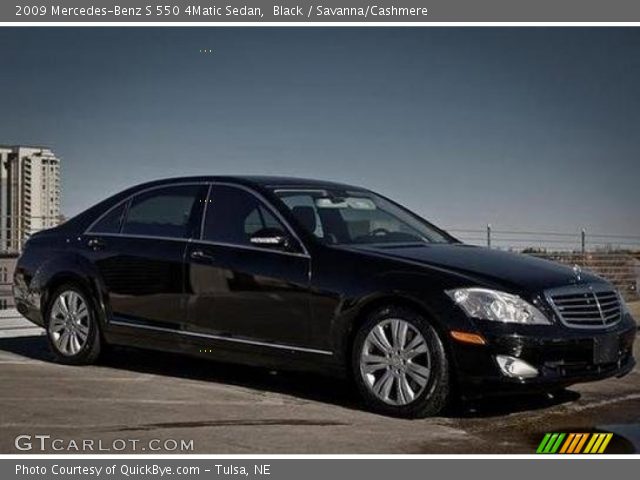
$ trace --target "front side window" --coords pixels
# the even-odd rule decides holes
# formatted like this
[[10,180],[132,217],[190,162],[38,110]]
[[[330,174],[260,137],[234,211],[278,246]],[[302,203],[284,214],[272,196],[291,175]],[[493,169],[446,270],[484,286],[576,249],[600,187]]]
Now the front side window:
[[273,235],[287,235],[287,230],[268,208],[253,194],[243,189],[231,186],[221,185],[214,185],[207,208],[204,226],[203,239],[208,241],[245,246],[252,246],[251,238],[262,233]]
[[181,185],[154,189],[140,194],[132,199],[122,230],[123,234],[140,235],[173,238],[188,238],[196,234],[197,224],[207,187],[203,185]]
[[322,228],[322,224],[318,215],[317,209],[315,205],[313,196],[304,193],[299,195],[293,194],[280,197],[286,205],[294,214],[298,220],[303,222],[305,228],[319,238],[324,238],[324,233]]
[[271,212],[261,205],[257,205],[249,214],[245,219],[244,226],[244,232],[245,236],[250,236],[264,229],[282,229],[282,225],[274,216]]
[[321,190],[275,190],[276,194],[289,209],[302,227],[324,243],[333,244],[404,244],[449,243],[456,241],[448,234],[395,204],[375,194],[368,192],[356,192]]

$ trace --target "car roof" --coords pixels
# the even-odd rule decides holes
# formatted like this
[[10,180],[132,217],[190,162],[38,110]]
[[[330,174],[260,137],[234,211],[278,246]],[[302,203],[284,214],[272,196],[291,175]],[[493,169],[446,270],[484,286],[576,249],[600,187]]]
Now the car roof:
[[365,190],[364,188],[338,182],[285,176],[247,175],[223,175],[219,176],[198,176],[176,177],[161,179],[149,182],[132,187],[132,189],[162,185],[167,183],[186,182],[225,182],[249,186],[268,188],[320,188],[346,190]]
[[164,185],[179,183],[221,182],[239,185],[263,191],[280,188],[320,189],[351,190],[364,192],[366,189],[336,182],[281,176],[258,176],[223,175],[219,176],[187,176],[158,179],[140,184],[134,185],[111,196],[73,217],[63,224],[64,228],[77,228],[81,230],[85,229],[100,215],[119,202],[128,197],[150,188],[160,187]]

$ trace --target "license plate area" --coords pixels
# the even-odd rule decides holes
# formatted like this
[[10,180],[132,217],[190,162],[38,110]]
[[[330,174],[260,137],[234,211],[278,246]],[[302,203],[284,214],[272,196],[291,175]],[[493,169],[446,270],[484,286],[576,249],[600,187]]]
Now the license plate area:
[[615,335],[599,337],[594,338],[594,345],[593,360],[596,365],[611,363],[615,363],[619,360],[621,344],[619,336]]

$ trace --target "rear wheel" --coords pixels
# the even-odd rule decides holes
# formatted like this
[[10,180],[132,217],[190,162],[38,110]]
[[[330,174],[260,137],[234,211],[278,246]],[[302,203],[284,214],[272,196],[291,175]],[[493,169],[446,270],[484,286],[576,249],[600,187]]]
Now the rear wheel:
[[436,331],[425,318],[409,309],[398,307],[385,307],[373,313],[358,330],[354,342],[352,357],[352,372],[357,387],[364,400],[373,410],[389,415],[412,418],[436,415],[445,407],[449,396],[449,368],[445,350]]
[[96,315],[91,298],[74,285],[68,284],[58,288],[51,297],[46,315],[47,322],[46,327],[50,348],[56,359],[60,363],[80,365],[94,363],[100,353],[100,333]]

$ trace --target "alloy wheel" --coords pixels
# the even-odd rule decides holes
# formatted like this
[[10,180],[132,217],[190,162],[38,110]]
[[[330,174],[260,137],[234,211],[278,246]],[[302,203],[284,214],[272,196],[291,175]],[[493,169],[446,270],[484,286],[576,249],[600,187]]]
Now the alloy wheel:
[[360,371],[365,384],[368,388],[377,398],[385,403],[396,406],[411,404],[425,389],[431,376],[431,364],[429,348],[423,335],[410,323],[401,319],[385,319],[374,326],[368,334],[363,344],[360,359]]
[[71,356],[77,355],[85,346],[89,337],[90,319],[89,309],[85,300],[79,293],[73,290],[66,290],[58,295],[54,302],[50,311],[48,330],[51,339],[57,350],[64,355]]

